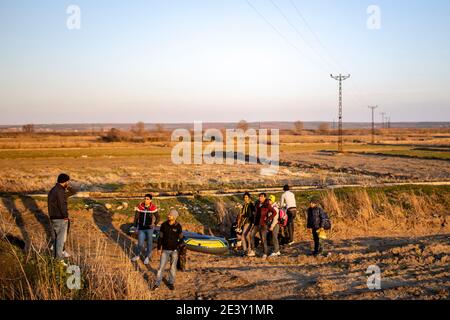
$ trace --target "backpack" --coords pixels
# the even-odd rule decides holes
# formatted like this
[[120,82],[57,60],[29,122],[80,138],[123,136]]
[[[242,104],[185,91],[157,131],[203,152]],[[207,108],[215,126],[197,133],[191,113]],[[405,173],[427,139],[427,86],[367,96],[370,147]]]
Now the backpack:
[[177,262],[177,270],[182,271],[186,271],[187,257],[187,246],[184,242],[179,244],[177,249],[179,254]]
[[324,231],[325,230],[330,230],[331,228],[331,221],[327,213],[323,211],[322,223]]
[[288,222],[288,216],[285,210],[284,210],[280,208],[279,211],[279,213],[278,222],[281,227],[286,227]]

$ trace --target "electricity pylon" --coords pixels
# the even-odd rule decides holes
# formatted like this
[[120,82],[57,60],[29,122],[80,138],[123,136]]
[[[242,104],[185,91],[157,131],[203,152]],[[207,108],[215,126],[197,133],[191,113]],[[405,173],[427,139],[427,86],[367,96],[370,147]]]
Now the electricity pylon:
[[336,80],[339,81],[339,111],[338,132],[338,152],[341,153],[343,152],[343,142],[342,119],[343,115],[342,108],[342,81],[346,80],[346,79],[350,78],[350,73],[346,76],[339,74],[339,76],[333,76],[331,73],[331,77]]

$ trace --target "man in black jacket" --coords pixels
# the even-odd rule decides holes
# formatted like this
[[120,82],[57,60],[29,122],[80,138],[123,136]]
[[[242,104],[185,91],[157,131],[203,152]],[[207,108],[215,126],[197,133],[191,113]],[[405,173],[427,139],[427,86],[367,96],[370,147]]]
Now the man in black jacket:
[[56,185],[51,189],[48,195],[48,210],[51,223],[55,238],[53,248],[55,258],[63,264],[65,264],[63,260],[64,256],[63,254],[64,246],[67,236],[69,220],[66,191],[69,186],[70,177],[66,174],[62,173],[58,177]]
[[312,233],[314,242],[314,250],[313,255],[316,256],[323,252],[323,245],[321,239],[319,238],[318,231],[325,226],[323,224],[326,218],[323,209],[319,205],[320,201],[318,197],[313,196],[310,201],[310,206],[307,211],[307,228],[312,229]]
[[158,240],[157,248],[159,253],[162,248],[159,270],[158,269],[154,290],[158,289],[161,283],[166,264],[171,260],[170,273],[168,281],[168,286],[170,290],[174,290],[175,276],[176,276],[178,255],[178,246],[183,240],[182,228],[181,224],[176,221],[178,213],[175,209],[171,209],[168,215],[168,220],[161,225]]

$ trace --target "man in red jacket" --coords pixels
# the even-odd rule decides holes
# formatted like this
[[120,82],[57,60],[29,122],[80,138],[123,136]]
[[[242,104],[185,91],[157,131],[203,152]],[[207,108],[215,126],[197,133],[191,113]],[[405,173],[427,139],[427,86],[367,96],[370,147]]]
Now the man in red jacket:
[[256,210],[254,226],[252,230],[251,237],[251,249],[248,255],[249,257],[253,257],[256,255],[254,250],[256,246],[255,245],[255,237],[258,232],[263,245],[264,251],[262,258],[267,258],[268,252],[267,238],[268,226],[276,215],[277,213],[276,211],[270,204],[265,193],[259,193],[259,200],[256,205]]
[[153,246],[153,237],[154,227],[158,224],[160,219],[156,205],[152,201],[152,195],[147,193],[143,202],[136,207],[134,226],[137,230],[138,236],[138,244],[135,251],[135,255],[132,259],[133,263],[138,260],[145,242],[147,242],[147,248],[145,253],[145,257],[144,264],[147,265],[150,263]]

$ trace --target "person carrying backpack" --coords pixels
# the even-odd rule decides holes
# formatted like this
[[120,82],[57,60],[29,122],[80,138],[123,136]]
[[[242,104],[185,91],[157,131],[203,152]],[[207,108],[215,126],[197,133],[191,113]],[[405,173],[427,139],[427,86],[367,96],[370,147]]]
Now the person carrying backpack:
[[297,213],[297,208],[295,196],[290,190],[289,184],[283,187],[284,192],[281,197],[281,203],[280,208],[285,209],[288,217],[287,225],[285,229],[286,232],[287,244],[291,246],[294,242],[294,235],[295,231],[294,228],[295,224],[295,220]]
[[262,243],[263,247],[263,253],[262,258],[266,259],[268,255],[267,236],[268,228],[268,222],[273,220],[274,216],[278,214],[275,210],[270,204],[267,198],[266,193],[259,193],[259,199],[256,205],[255,214],[254,225],[251,232],[251,248],[247,256],[250,257],[255,257],[255,249],[256,245],[255,240],[256,234],[259,233],[260,239]]
[[307,211],[307,228],[312,229],[312,232],[314,244],[314,248],[313,255],[316,256],[323,253],[323,238],[319,235],[323,234],[324,230],[329,230],[331,227],[331,223],[328,216],[323,209],[319,205],[320,201],[318,197],[314,196],[310,200],[310,205]]
[[137,230],[138,236],[138,244],[135,250],[135,256],[131,259],[134,263],[139,259],[141,252],[145,242],[147,242],[147,248],[146,250],[144,264],[148,265],[150,262],[153,246],[153,237],[154,227],[159,223],[160,217],[156,205],[152,201],[152,194],[146,194],[145,197],[144,202],[140,203],[136,208],[134,226]]

